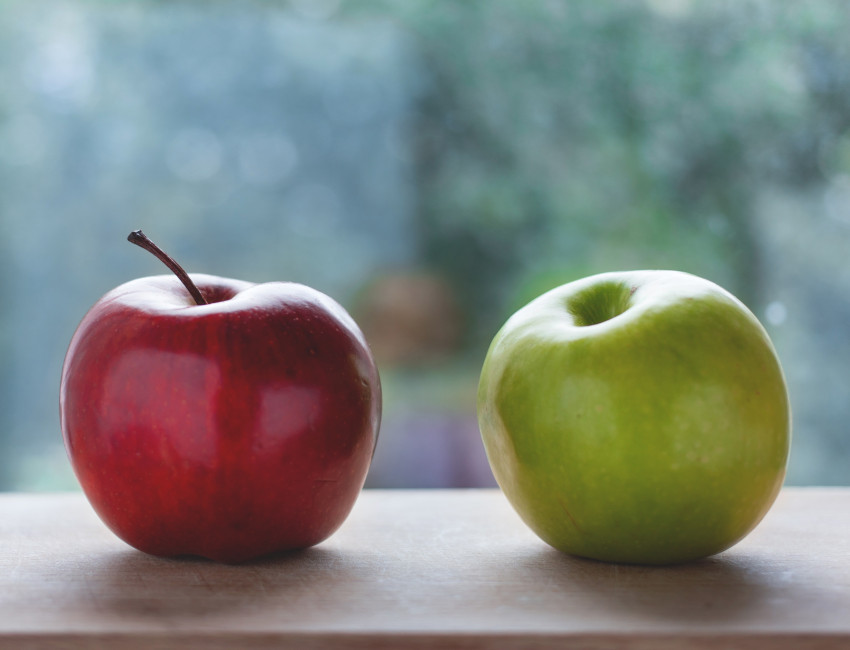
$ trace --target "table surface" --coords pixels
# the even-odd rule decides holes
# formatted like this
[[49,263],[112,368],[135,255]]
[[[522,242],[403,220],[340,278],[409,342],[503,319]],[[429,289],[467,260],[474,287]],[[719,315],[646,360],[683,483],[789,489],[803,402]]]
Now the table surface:
[[107,531],[80,494],[0,494],[0,646],[20,648],[201,648],[404,648],[653,648],[846,648],[850,647],[850,488],[786,488],[762,524],[740,544],[713,558],[684,566],[656,568],[615,565],[574,558],[553,550],[532,535],[497,490],[364,491],[349,519],[331,539],[311,549],[244,566],[228,566],[195,559],[157,559],[130,548]]

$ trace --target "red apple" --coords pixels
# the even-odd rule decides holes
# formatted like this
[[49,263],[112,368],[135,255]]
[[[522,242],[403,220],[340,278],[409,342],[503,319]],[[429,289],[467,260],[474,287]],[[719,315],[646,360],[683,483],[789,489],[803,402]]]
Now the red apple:
[[[85,316],[70,342],[61,377],[60,410],[63,437],[74,471],[93,508],[114,533],[137,549],[159,556],[197,555],[224,562],[239,562],[278,552],[315,545],[332,534],[348,516],[364,483],[377,440],[381,410],[381,384],[370,350],[357,325],[342,307],[326,295],[300,284],[279,282],[260,284],[184,272],[184,277],[160,276],[138,279],[119,286],[100,299]],[[182,270],[137,231],[130,240],[160,253],[170,268]],[[193,300],[187,289],[200,293]]]

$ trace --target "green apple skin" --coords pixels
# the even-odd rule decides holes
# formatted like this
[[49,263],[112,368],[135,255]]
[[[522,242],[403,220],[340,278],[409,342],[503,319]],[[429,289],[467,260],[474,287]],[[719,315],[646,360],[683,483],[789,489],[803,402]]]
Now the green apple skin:
[[484,445],[496,480],[520,517],[545,543],[570,554],[617,563],[661,565],[688,562],[724,551],[748,534],[769,510],[783,483],[791,439],[791,412],[784,375],[772,343],[756,317],[733,295],[708,280],[677,271],[637,271],[600,274],[548,291],[515,313],[495,336],[484,362],[478,392],[478,418]]

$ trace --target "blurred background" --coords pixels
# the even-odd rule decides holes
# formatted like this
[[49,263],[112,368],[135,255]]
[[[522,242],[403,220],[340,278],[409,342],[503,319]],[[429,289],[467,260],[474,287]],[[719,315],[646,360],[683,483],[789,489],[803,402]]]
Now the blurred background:
[[547,288],[596,272],[634,268],[675,268],[711,278],[738,295],[766,324],[785,366],[795,415],[789,484],[850,484],[850,10],[844,1],[799,2],[648,0],[599,3],[589,0],[469,0],[465,2],[322,0],[204,2],[1,0],[0,25],[0,490],[75,489],[58,428],[58,385],[62,360],[74,327],[105,291],[134,277],[167,272],[154,258],[124,241],[129,231],[141,228],[190,270],[259,281],[287,279],[308,284],[340,300],[357,317],[378,359],[385,392],[384,424],[368,485],[378,487],[453,487],[494,485],[478,434],[474,405],[478,373],[489,341],[510,313]]

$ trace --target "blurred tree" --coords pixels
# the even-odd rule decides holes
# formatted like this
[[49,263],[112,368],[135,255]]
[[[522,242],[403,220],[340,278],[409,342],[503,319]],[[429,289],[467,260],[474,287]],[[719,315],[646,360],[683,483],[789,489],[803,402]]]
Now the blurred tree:
[[[388,407],[452,411],[444,431],[456,425],[474,439],[474,381],[484,347],[512,309],[552,286],[591,273],[619,268],[674,267],[711,278],[738,294],[761,315],[769,305],[788,355],[797,419],[838,456],[850,407],[842,392],[850,343],[844,344],[850,280],[843,247],[850,233],[850,6],[840,0],[817,2],[626,0],[622,2],[481,0],[437,3],[427,0],[350,0],[232,3],[55,1],[6,0],[0,20],[0,250],[0,338],[0,476],[10,476],[13,453],[42,436],[55,436],[55,389],[64,346],[87,305],[116,282],[152,271],[148,261],[116,245],[130,229],[148,224],[188,268],[262,280],[284,278],[307,282],[340,298],[369,297],[372,336],[382,337],[388,366],[417,365],[417,379],[387,372]],[[423,297],[387,306],[385,299],[401,292]],[[418,373],[439,352],[450,369],[434,364]]]
[[522,3],[497,1],[437,4],[426,2],[348,3],[351,13],[394,16],[415,36],[430,76],[427,97],[417,106],[416,138],[423,256],[431,265],[448,270],[476,310],[478,330],[485,340],[512,304],[512,296],[526,284],[537,290],[587,273],[625,266],[670,266],[705,275],[729,287],[753,306],[759,301],[761,267],[752,214],[761,181],[777,172],[778,161],[796,157],[799,172],[813,164],[799,159],[799,131],[807,102],[799,72],[800,49],[808,31],[820,33],[826,16],[840,11],[836,6],[815,16],[811,7],[782,2],[766,10],[753,1],[733,4],[681,3],[680,12],[669,2],[589,3]]

